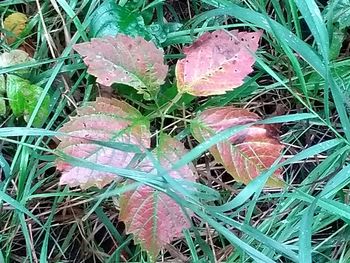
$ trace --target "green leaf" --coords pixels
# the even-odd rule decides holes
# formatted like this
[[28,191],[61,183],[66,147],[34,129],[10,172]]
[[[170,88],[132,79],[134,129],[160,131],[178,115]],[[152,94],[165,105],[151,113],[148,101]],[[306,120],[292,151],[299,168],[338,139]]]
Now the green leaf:
[[150,38],[145,26],[143,18],[139,14],[135,12],[131,12],[128,8],[117,5],[114,0],[106,0],[97,8],[93,14],[92,19],[90,25],[90,33],[92,37],[114,36],[121,33],[131,36],[142,36],[146,38]]
[[180,23],[171,22],[169,23],[161,24],[161,25],[158,23],[153,23],[147,27],[148,32],[153,36],[152,41],[153,39],[156,43],[160,44],[164,43],[168,38],[168,35],[171,33],[178,31],[182,26],[182,24]]
[[344,40],[345,35],[343,31],[344,30],[342,30],[338,28],[334,28],[334,31],[332,35],[330,50],[329,49],[330,55],[330,59],[332,60],[338,58],[339,54],[342,47],[342,44]]
[[[36,85],[30,83],[29,81],[14,75],[8,75],[6,89],[10,107],[12,110],[14,115],[17,117],[23,116],[26,122],[28,121],[36,106],[36,104],[42,92],[42,88]],[[49,107],[50,99],[47,95],[44,101],[33,122],[33,126],[40,127],[44,119],[45,120],[49,113]]]
[[343,29],[350,26],[350,0],[331,0],[326,10],[326,14],[327,20],[331,21],[333,23],[338,23],[341,30],[342,29]]
[[5,83],[5,79],[4,75],[0,75],[0,95],[4,95],[6,91]]
[[6,105],[4,97],[0,97],[0,116],[2,116],[6,115]]

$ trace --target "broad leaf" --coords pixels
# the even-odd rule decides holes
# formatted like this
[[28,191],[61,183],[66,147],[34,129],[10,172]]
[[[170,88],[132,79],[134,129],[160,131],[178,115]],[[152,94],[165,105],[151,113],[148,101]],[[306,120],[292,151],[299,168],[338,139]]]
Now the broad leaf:
[[18,12],[15,12],[7,17],[4,21],[4,28],[7,32],[6,37],[7,42],[10,44],[14,42],[18,36],[22,33],[26,26],[28,19],[26,15],[22,13]]
[[350,0],[331,0],[327,6],[325,10],[326,10],[325,15],[327,19],[333,23],[337,23],[338,24],[340,29],[343,29],[350,26]]
[[149,31],[152,36],[152,40],[156,42],[157,43],[162,44],[168,40],[169,34],[176,32],[183,26],[181,23],[169,22],[167,23],[163,23],[161,24],[157,23],[153,23],[148,26],[147,27],[148,33]]
[[113,0],[103,1],[93,14],[90,24],[90,34],[94,37],[114,36],[121,33],[126,35],[133,36],[142,36],[148,38],[148,33],[145,27],[144,21],[142,17],[136,12],[131,12],[128,8],[120,6]]
[[5,52],[0,55],[0,67],[7,67],[23,63],[28,62],[33,60],[29,55],[29,54],[24,51],[17,49],[6,52]]
[[[8,74],[6,81],[6,89],[7,95],[9,102],[10,107],[12,110],[14,115],[17,117],[23,116],[26,122],[28,121],[35,108],[43,90],[42,88],[34,84],[31,84],[29,81],[14,75]],[[50,99],[47,94],[34,120],[33,125],[35,127],[40,127],[49,114],[49,107]]]
[[231,90],[242,85],[245,77],[253,71],[252,67],[255,61],[254,54],[258,47],[258,43],[262,33],[261,31],[249,33],[250,32],[239,32],[235,30],[228,32],[222,30],[218,30],[211,33],[208,32],[204,34],[195,42],[191,46],[184,48],[185,58],[178,61],[176,67],[177,85],[180,92],[185,92],[197,96],[205,96],[223,94],[227,91]]
[[153,97],[157,93],[160,85],[164,83],[164,80],[167,74],[168,68],[163,61],[163,50],[159,49],[151,42],[149,42],[140,37],[133,38],[125,35],[117,35],[119,36],[92,39],[92,41],[75,45],[74,48],[80,55],[84,57],[84,61],[88,66],[88,72],[97,77],[97,82],[106,86],[110,86],[114,83],[119,83],[128,85],[133,87],[140,93],[144,94],[146,99],[150,99],[150,93]]
[[[182,230],[191,226],[189,220],[179,205],[167,195],[148,186],[144,185],[137,188],[136,190],[128,192],[122,195],[120,201],[120,213],[119,218],[125,223],[127,232],[134,234],[134,238],[136,242],[141,244],[142,248],[148,252],[152,260],[155,260],[161,248],[172,241],[176,238],[182,237]],[[154,151],[154,156],[164,168],[168,171],[169,175],[175,179],[185,179],[193,182],[195,179],[192,169],[194,169],[188,165],[176,170],[171,170],[171,166],[185,154],[185,150],[182,144],[171,137],[163,135],[160,139],[160,144]],[[148,159],[144,159],[140,164],[138,169],[149,173],[149,176],[156,175],[157,171],[152,161]],[[189,210],[188,215],[193,215]]]
[[[8,52],[5,52],[0,55],[0,67],[7,67],[27,62],[34,60],[29,56],[29,54],[22,50],[16,49],[17,50],[12,50]],[[7,89],[6,86],[6,82],[5,75],[1,73],[0,78],[0,116],[5,115],[6,111],[5,94]],[[9,75],[9,85],[8,89],[12,89],[10,91],[14,88],[22,90],[18,85],[27,86],[32,86],[27,82],[19,77]],[[16,105],[16,100],[13,102],[10,101],[10,107],[16,111],[16,108],[20,107],[21,108],[20,112],[16,116],[24,115],[31,113],[30,108],[32,107],[29,105],[26,106],[27,110],[29,111],[25,114],[24,106],[23,102],[21,105]],[[17,70],[15,73],[19,75],[23,75],[29,71],[25,69],[23,70]],[[34,122],[34,126],[40,126],[40,116]],[[31,87],[32,92],[38,91],[39,87],[37,88]],[[32,100],[35,94],[31,92],[31,97],[28,98]],[[32,101],[28,104],[31,104],[36,101]],[[17,83],[16,79],[21,81]],[[16,85],[10,85],[14,83]],[[11,80],[15,79],[15,81]],[[18,95],[18,91],[16,94]],[[46,107],[44,104],[44,108]]]
[[[150,146],[149,124],[134,107],[124,102],[112,99],[102,98],[97,98],[96,102],[90,102],[77,110],[78,116],[73,118],[62,127],[59,131],[67,134],[67,136],[58,136],[61,141],[57,149],[67,155],[84,159],[91,162],[103,165],[113,166],[119,168],[126,168],[134,157],[135,152],[129,152],[99,144],[95,141],[125,143],[135,145],[142,149]],[[79,186],[84,189],[95,185],[101,188],[117,178],[115,174],[101,171],[81,166],[73,166],[59,158],[56,163],[57,169],[62,171],[60,184],[67,184],[72,187]]]
[[[258,176],[263,171],[270,167],[279,157],[284,147],[280,142],[274,125],[253,125],[235,134],[228,141],[219,142],[216,146],[211,148],[210,151],[217,162],[221,163],[232,176],[238,181],[247,184],[254,178]],[[193,135],[199,142],[203,142],[219,132],[236,126],[254,123],[260,119],[257,115],[244,109],[239,109],[229,106],[209,109],[202,112],[197,117],[191,124],[191,130]],[[281,174],[281,170],[277,170],[272,178],[267,182],[267,186],[276,187],[281,187],[283,184],[283,178]]]

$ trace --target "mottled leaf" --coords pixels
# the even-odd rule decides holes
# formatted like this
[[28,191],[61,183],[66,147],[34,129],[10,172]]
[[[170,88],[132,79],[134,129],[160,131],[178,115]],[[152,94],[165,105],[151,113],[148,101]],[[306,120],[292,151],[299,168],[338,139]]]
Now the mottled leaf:
[[197,96],[205,96],[223,94],[227,91],[231,90],[242,85],[245,77],[253,71],[252,67],[255,61],[253,53],[257,50],[259,40],[263,31],[253,32],[239,32],[235,30],[228,32],[222,30],[218,30],[211,33],[207,32],[200,37],[191,46],[184,48],[185,58],[178,61],[176,67],[177,85],[180,92],[185,92]]
[[[233,135],[229,140],[220,142],[210,150],[216,161],[222,164],[231,175],[238,181],[247,184],[254,178],[258,176],[263,171],[270,167],[280,155],[284,147],[280,142],[276,133],[276,128],[272,125],[253,125]],[[204,111],[198,115],[191,125],[192,134],[199,142],[203,142],[219,132],[236,126],[254,123],[260,119],[259,116],[244,109],[239,109],[229,106],[209,109]],[[281,187],[283,184],[283,178],[281,174],[281,170],[277,170],[274,175],[267,181],[267,186],[274,187]]]
[[[28,121],[35,108],[43,90],[42,88],[34,84],[31,84],[29,81],[14,75],[8,74],[6,81],[6,87],[7,97],[9,101],[9,105],[12,110],[13,114],[17,117],[23,116],[26,122]],[[33,122],[33,127],[40,127],[49,114],[49,107],[50,99],[47,94]]]
[[[150,146],[150,140],[149,125],[148,121],[144,119],[138,111],[130,105],[124,102],[112,99],[103,98],[99,98],[94,102],[90,102],[77,110],[78,116],[73,118],[58,130],[67,134],[67,136],[58,136],[61,141],[57,150],[74,157],[84,159],[88,161],[103,165],[113,166],[119,168],[123,168],[127,167],[135,155],[135,153],[100,145],[94,141],[125,143],[135,145],[143,149]],[[66,184],[72,187],[79,186],[84,189],[92,186],[103,187],[112,181],[118,179],[115,174],[78,166],[73,166],[63,160],[59,159],[56,162],[57,169],[62,171],[60,184]]]
[[4,29],[9,32],[6,35],[6,39],[9,44],[13,43],[20,34],[22,33],[26,26],[28,19],[26,15],[22,13],[18,12],[15,12],[7,17],[4,21]]
[[84,57],[84,61],[88,68],[89,73],[97,77],[97,82],[106,86],[110,86],[114,83],[119,83],[128,85],[133,87],[140,93],[144,94],[146,99],[150,99],[150,94],[155,95],[158,90],[160,85],[164,83],[164,80],[167,74],[168,68],[163,61],[163,50],[159,49],[151,42],[149,42],[140,37],[133,38],[125,35],[117,35],[119,36],[92,39],[92,41],[75,45],[74,48],[80,55]]
[[[189,220],[179,205],[166,194],[145,185],[143,185],[132,191],[126,193],[121,196],[120,203],[120,213],[119,218],[125,222],[127,233],[132,233],[136,242],[141,244],[142,248],[149,252],[150,257],[154,260],[162,247],[177,238],[182,237],[182,230],[191,226]],[[186,151],[181,143],[170,137],[163,135],[160,139],[160,144],[154,151],[154,156],[164,168],[168,171],[170,176],[176,179],[185,179],[193,182],[195,179],[193,172],[193,168],[189,165],[183,167],[177,170],[171,170],[171,166],[184,155]],[[157,171],[152,161],[148,159],[144,159],[140,164],[138,168],[140,170],[149,173],[149,176],[156,175]],[[188,215],[193,215],[189,210]]]

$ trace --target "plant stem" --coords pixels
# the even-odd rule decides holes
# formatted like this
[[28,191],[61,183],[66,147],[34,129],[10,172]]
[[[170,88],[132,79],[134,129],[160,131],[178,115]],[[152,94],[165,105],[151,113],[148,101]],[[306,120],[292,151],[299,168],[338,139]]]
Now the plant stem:
[[165,117],[167,114],[167,113],[171,108],[172,107],[180,100],[183,94],[184,93],[178,93],[170,102],[166,109],[165,109],[163,113],[161,113],[161,128],[159,129],[163,130],[164,125]]

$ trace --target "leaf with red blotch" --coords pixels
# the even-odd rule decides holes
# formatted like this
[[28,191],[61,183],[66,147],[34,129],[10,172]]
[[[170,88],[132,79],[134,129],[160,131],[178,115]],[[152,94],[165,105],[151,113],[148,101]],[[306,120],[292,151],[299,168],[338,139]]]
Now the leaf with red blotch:
[[195,96],[204,96],[224,94],[225,92],[241,86],[245,77],[253,71],[252,67],[255,61],[254,54],[258,47],[258,43],[263,31],[253,32],[241,32],[234,30],[228,32],[223,30],[218,30],[211,33],[207,32],[200,37],[191,46],[184,48],[185,58],[178,61],[176,65],[177,86],[179,91],[183,93],[185,92]]
[[125,35],[120,34],[115,37],[108,36],[103,38],[96,38],[88,42],[77,44],[73,47],[84,59],[85,64],[89,67],[87,72],[97,77],[97,82],[106,86],[110,86],[114,83],[124,84],[134,87],[139,93],[144,94],[145,98],[149,99],[151,94],[155,94],[163,83],[168,71],[168,66],[164,64],[163,50],[156,47],[153,42],[149,42],[140,37],[133,38]]
[[[95,142],[96,141],[120,143],[125,143],[135,145],[142,149],[144,149],[150,146],[149,122],[142,117],[141,113],[127,103],[118,100],[103,98],[98,98],[93,102],[89,102],[83,107],[77,109],[78,116],[73,118],[62,127],[58,131],[68,135],[58,137],[61,141],[57,148],[57,150],[76,158],[81,158],[102,165],[106,165],[124,169],[131,161],[136,154],[133,152],[128,152],[102,145]],[[115,174],[78,166],[73,166],[61,159],[56,160],[57,169],[63,172],[60,180],[60,184],[66,184],[72,187],[79,186],[84,189],[92,186],[103,187],[112,181],[118,179]]]
[[[220,142],[210,150],[216,161],[222,164],[231,175],[238,181],[247,184],[264,170],[268,168],[279,158],[284,147],[280,142],[274,126],[272,125],[252,125],[235,134],[227,140]],[[237,126],[251,124],[259,120],[259,116],[247,110],[228,106],[208,109],[199,114],[195,120],[191,124],[191,131],[193,135],[199,142],[203,142],[219,132]],[[281,169],[278,169],[273,176],[269,178],[266,185],[270,187],[283,187],[283,178],[281,174]]]
[[[120,213],[119,218],[125,223],[127,232],[134,234],[134,238],[137,243],[140,243],[141,247],[147,251],[152,259],[155,260],[161,248],[172,241],[177,238],[182,237],[182,230],[190,227],[190,223],[189,219],[179,205],[167,195],[146,185],[142,185],[133,191],[127,192],[122,195],[120,201]],[[182,144],[178,141],[166,135],[161,135],[159,146],[153,151],[153,155],[163,168],[167,170],[169,175],[175,179],[185,179],[192,182],[196,180],[193,172],[193,167],[187,165],[177,170],[171,170],[171,165],[181,158],[186,152]],[[157,170],[154,164],[149,158],[145,158],[140,164],[138,168],[140,170],[149,173],[149,176],[157,175]],[[187,211],[188,215],[192,217],[192,212]]]

